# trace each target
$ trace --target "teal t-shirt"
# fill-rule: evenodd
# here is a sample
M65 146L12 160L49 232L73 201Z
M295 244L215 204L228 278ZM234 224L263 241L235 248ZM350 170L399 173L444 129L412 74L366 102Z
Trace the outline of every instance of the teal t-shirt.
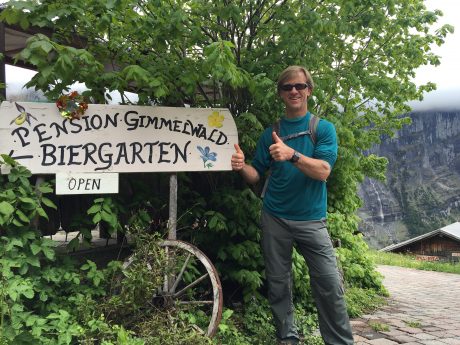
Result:
M263 205L265 211L277 217L292 220L318 220L326 217L327 205L327 197L326 182L313 179L305 175L289 161L279 162L272 161L268 148L273 144L272 135L272 127L268 127L263 133L258 142L254 159L252 165L262 177L268 169L272 169L271 175L264 198ZM332 168L337 158L337 139L334 125L322 118L318 124L316 132L316 142L315 146L309 136L301 136L286 141L285 144L306 156L327 161ZM280 122L280 137L308 130L311 113L308 112L305 116L293 119L283 118Z

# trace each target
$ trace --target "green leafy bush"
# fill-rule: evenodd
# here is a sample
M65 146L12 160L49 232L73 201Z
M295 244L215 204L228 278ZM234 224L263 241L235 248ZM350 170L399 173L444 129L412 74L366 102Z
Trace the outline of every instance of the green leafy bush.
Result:
M164 275L164 250L160 248L158 235L137 233L137 258L156 259L156 265L148 266L142 260L131 267L132 275L122 278L121 262L112 261L106 269L100 270L93 261L88 261L80 267L66 255L58 252L54 241L43 237L33 224L37 216L47 217L44 207L56 207L44 194L52 192L51 184L43 183L35 187L30 180L31 174L27 169L17 164L7 156L3 155L0 164L10 166L11 170L8 175L0 175L0 282L0 344L117 344L131 345L148 344L209 344L210 340L196 331L186 314L174 314L176 310L145 312L149 297L158 286ZM141 216L135 220L144 225L146 218Z

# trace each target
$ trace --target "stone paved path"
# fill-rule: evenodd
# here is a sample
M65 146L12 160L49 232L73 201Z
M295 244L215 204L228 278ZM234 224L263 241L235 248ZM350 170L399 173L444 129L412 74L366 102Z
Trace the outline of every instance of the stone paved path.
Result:
M379 266L378 271L384 275L384 284L390 294L388 305L371 315L365 315L361 318L351 320L356 345L389 345L393 344L416 345L460 345L460 275L426 271L390 266Z

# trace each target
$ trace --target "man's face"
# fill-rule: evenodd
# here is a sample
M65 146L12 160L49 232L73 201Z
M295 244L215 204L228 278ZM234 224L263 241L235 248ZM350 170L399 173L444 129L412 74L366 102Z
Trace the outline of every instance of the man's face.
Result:
M288 117L302 116L306 114L307 110L307 97L310 96L311 92L310 88L307 88L299 90L295 87L292 87L291 90L287 91L280 89L279 94L284 103L286 107L286 113ZM290 78L283 82L282 86L286 85L305 84L307 80L305 75L300 71L294 75Z

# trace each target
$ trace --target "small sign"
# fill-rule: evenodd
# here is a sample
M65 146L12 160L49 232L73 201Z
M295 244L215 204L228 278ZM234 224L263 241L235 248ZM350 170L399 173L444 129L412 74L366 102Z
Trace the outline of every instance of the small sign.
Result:
M56 194L60 195L77 194L97 194L118 193L119 179L119 173L56 173Z
M460 252L453 252L451 253L452 257L460 257Z
M416 255L416 260L423 261L440 261L440 260L439 256L422 255Z

